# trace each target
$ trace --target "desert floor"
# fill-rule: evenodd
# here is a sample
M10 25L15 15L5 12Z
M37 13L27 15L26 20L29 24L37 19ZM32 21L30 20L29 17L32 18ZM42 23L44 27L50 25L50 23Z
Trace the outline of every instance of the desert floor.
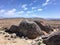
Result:
M0 19L0 45L28 45L33 41L29 39L27 40L23 38L23 39L18 37L14 38L10 38L10 36L12 34L9 34L3 31L5 30L2 28L8 27L8 28L12 25L19 25L19 23L20 23L22 19ZM48 21L45 23L52 25L56 26L54 25L60 25L60 21ZM9 36L5 36L8 35L9 35Z

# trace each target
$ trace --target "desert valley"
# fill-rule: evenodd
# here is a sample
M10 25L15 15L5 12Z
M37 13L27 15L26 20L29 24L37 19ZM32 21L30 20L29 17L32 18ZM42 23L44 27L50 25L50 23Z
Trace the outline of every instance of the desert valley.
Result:
M60 29L60 21L59 20L47 20L47 19L43 19L43 18L11 18L11 19L9 18L8 19L0 19L0 45L46 45L47 44L47 45L56 45L54 44L54 41L46 43L45 39L48 41L48 39L46 39L46 38L50 37L49 39L49 41L51 41L50 39L53 39L54 37L53 36L55 36L56 32L58 36L58 33ZM43 34L41 34L41 32L37 32L41 30ZM58 37L56 37L57 39L56 40L58 40ZM12 25L15 25L15 26L12 26ZM41 27L38 27L38 26L41 26ZM18 29L18 26L20 29ZM26 30L27 30L27 33L26 33ZM57 44L60 45L60 43ZM37 25L35 23L37 23ZM9 31L11 32L9 33ZM38 35L38 33L40 34ZM17 34L19 35L17 36ZM30 34L32 34L31 36ZM41 35L40 37L39 35ZM51 36L52 34L53 36ZM22 30L22 31L19 31ZM49 44L52 43L52 44ZM17 31L17 30L19 30ZM29 31L30 30L30 32ZM34 32L36 32L34 33ZM22 34L20 35L20 34ZM53 37L51 38L51 37ZM26 21L27 20L27 21ZM29 22L30 21L30 22ZM20 24L21 23L21 24ZM41 25L40 24L41 24ZM24 26L23 26L24 25ZM34 25L35 25L35 26ZM41 25L42 25L42 26ZM19 26L20 26L20 27ZM31 26L32 26L32 27ZM37 27L37 28L36 27ZM35 28L35 29L34 29ZM41 29L40 28L41 28ZM7 30L8 29L8 30ZM40 30L39 29L40 29ZM7 30L7 31L6 31ZM55 33L55 34L54 33ZM60 34L60 33L59 33ZM25 34L26 34L26 35ZM54 35L53 34L54 34ZM50 35L50 36L49 36ZM60 41L59 41L60 42Z

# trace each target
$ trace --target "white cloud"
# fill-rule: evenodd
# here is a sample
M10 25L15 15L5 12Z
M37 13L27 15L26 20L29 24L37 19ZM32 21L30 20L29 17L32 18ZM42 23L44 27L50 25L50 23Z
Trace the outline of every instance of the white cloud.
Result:
M7 10L9 11L5 12L5 15L14 15L16 11L16 9L11 9L13 10Z
M35 10L31 10L33 11L26 11L27 14L31 14L37 11Z
M23 3L22 8L24 8L28 5L26 4L24 4Z
M4 17L14 17L18 15L22 15L26 12L22 11L17 11L16 9L13 9L9 10L0 10L0 15L1 15ZM1 12L2 12L2 13L1 14ZM3 15L4 15L5 16L3 16Z
M36 9L38 7L32 7L32 9Z
M46 0L45 3L42 4L42 6L44 6L48 5L48 4L50 0Z
M10 12L15 12L16 10L17 9L13 9L8 11L9 12L12 13Z
M32 13L29 11L27 11L27 13Z
M31 11L27 11L28 14L33 12Z
M0 13L2 13L6 11L2 9L1 11L0 9Z
M51 0L49 4L56 5L57 5L56 1L58 0L52 0L52 2Z
M26 11L26 12L22 10L23 11L17 11L16 9L12 9L10 10L6 11L8 10L0 10L2 13L3 14L0 13L1 16L6 17L20 17L18 16L23 17L30 17L33 16L31 17L37 16L34 12L34 10L30 11ZM38 9L38 11L41 11L43 9ZM34 14L33 15L33 13L34 13ZM29 16L29 15L30 15L31 16Z
M25 11L26 10L29 8L27 8L27 4L23 4L22 7Z
M51 0L46 0L46 2L49 2Z
M37 9L38 11L42 11L44 9Z
M1 13L0 14L0 16L3 17L8 17L6 18L13 17L20 17L18 16L23 17L23 15L28 14L23 11L17 11L16 9L12 9L10 10L0 10L0 12L3 12Z
M25 12L23 11L20 11L16 13L21 14Z
M25 10L29 9L25 7L24 10Z
M11 17L15 16L16 12L16 9L12 9L10 10L0 10L0 15L3 17L8 17L6 18Z

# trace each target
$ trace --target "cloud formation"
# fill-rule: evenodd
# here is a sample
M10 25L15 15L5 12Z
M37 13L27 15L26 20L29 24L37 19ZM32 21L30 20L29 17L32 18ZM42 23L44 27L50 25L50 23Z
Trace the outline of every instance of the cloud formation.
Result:
M20 11L16 13L20 14L23 14L25 12L23 11Z
M15 9L7 10L9 11L5 10L2 10L4 9L0 10L0 16L6 17L20 17L18 16L22 17L24 16L22 15L27 16L33 12L34 11L26 11L20 10L22 11L17 11L17 9L13 8ZM3 16L3 15L4 15L5 16Z
M48 5L48 4L50 0L46 0L45 3L42 4L42 6L44 6Z
M32 7L32 10L38 8L36 7Z
M1 13L5 12L5 10L0 10L0 14Z
M44 9L39 8L41 9L37 9L38 11L42 11Z
M23 4L21 7L25 10L29 9L27 8L27 4Z
M29 16L30 17L30 16L34 16L35 17L36 16L36 17L39 17L39 14L42 14L38 12L44 12L44 8L46 12L46 8L48 10L49 7L48 5L51 5L52 4L52 5L56 5L56 3L54 2L55 0L53 1L53 0L45 0L45 3L44 0L30 0L27 2L27 0L24 2L24 1L21 1L21 2L16 2L15 3L10 5L10 4L9 5L6 5L6 8L5 5L3 4L3 6L0 6L0 8L1 10L0 10L0 17L2 15L4 16L4 15L9 17L15 17L15 16L23 16L24 18L25 16ZM12 3L13 1L11 0ZM10 11L9 9L11 9ZM50 3L52 3L50 4ZM17 4L15 5L15 4ZM15 1L15 0L14 0ZM20 0L19 0L20 1ZM4 1L3 1L4 2ZM9 2L10 2L10 1ZM44 2L44 3L43 2ZM12 6L11 5L12 5ZM4 7L4 8L3 7ZM50 10L50 9L49 10ZM44 14L43 15L44 15Z
M5 15L14 15L16 11L16 9L11 9L13 10L10 10L6 12L5 11Z

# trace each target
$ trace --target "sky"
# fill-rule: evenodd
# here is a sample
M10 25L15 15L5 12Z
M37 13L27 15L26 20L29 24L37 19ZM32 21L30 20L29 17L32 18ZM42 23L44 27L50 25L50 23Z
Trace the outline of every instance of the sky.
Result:
M48 18L60 18L60 0L0 0L0 18L10 18L19 17L23 17L28 18L35 17Z

